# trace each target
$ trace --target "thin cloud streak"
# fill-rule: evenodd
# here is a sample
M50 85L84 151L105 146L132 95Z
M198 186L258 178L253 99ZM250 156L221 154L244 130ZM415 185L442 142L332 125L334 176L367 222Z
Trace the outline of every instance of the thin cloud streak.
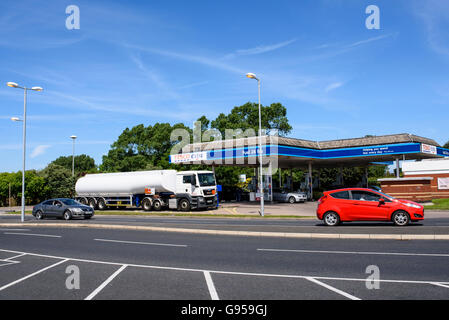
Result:
M247 49L243 49L237 50L233 53L226 55L223 59L223 60L230 59L240 56L252 55L256 55L265 53L273 51L287 46L297 41L296 39L293 39L279 43L271 45L262 46L258 46L253 48Z

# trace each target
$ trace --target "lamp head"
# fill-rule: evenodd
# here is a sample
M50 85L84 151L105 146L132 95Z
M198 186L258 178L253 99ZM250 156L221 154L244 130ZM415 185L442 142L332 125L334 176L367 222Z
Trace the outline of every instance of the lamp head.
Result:
M255 74L253 73L247 73L246 76L247 78L259 80Z
M19 87L17 83L13 82L7 82L7 86L15 88Z
M78 137L74 135L73 135L69 137L74 140Z
M37 87L32 87L31 90L38 91L40 92L44 90L43 89L42 87L35 86Z
M16 117L12 117L11 120L17 122L18 121L22 121L20 118Z

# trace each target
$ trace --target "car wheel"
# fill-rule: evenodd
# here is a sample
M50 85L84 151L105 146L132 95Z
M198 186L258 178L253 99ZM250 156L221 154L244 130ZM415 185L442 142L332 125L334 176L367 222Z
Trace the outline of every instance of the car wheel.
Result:
M35 217L37 220L41 220L43 219L43 215L42 210L41 212L40 210L36 212Z
M336 226L340 223L340 219L339 215L335 212L330 211L330 212L325 213L324 217L323 218L324 223L328 226Z
M190 211L191 205L190 207L190 202L186 199L182 199L179 204L179 207L181 211Z
M397 211L393 214L392 219L395 225L398 226L403 226L407 225L410 221L410 218L407 212L402 210L398 210L400 211Z
M72 215L70 211L68 210L66 210L63 215L63 219L67 221L71 219L72 217Z
M289 197L288 201L290 204L294 204L296 201L294 197L292 196L290 197Z

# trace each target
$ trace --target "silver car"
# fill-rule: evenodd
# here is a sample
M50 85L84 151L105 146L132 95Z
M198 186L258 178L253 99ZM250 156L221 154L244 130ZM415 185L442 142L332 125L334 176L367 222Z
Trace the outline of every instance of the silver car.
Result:
M273 195L273 200L281 202L295 203L298 202L304 203L307 199L307 197L306 193L302 192L289 192L283 191L281 192L274 192Z

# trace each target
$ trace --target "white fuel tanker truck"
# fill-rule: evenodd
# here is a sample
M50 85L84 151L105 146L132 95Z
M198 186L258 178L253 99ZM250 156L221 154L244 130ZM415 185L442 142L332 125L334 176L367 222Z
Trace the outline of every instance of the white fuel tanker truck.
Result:
M88 174L78 180L75 187L76 193L75 200L100 210L104 210L110 207L140 207L147 211L152 210L159 210L166 208L187 211L204 208L216 208L217 204L215 175L212 171L190 171L178 172L174 170L154 170L150 171L124 172L120 173Z

